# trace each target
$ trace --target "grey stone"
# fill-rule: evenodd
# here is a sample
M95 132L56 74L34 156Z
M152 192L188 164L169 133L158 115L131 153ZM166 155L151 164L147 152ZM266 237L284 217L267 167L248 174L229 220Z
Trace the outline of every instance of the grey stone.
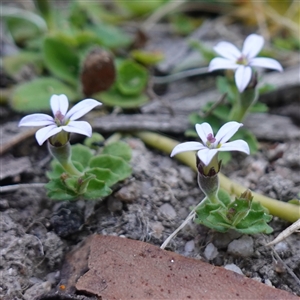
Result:
M170 203L167 203L163 204L163 205L159 207L159 211L169 219L173 219L176 218L177 214L175 210L172 205L168 204Z
M195 241L193 240L189 240L191 241L186 242L184 249L184 255L188 256L189 255L194 251L195 247Z
M253 255L254 251L254 245L252 237L245 235L240 238L240 239L232 241L228 246L227 251L230 254L243 257L249 257Z
M213 243L209 243L206 247L204 251L204 255L207 260L212 260L217 257L219 253L217 249L214 245Z
M230 270L234 272L239 274L244 275L241 269L236 265L232 263L233 264L226 264L224 267L225 269Z

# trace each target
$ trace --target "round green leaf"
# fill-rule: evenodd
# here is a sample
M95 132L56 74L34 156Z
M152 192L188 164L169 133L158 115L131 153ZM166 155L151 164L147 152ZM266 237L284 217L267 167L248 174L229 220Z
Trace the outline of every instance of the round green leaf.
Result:
M106 105L110 107L117 106L121 107L122 108L135 108L139 107L144 104L148 101L148 97L146 95L142 94L134 96L126 96L121 94L117 89L113 88L112 88L108 91L107 91L100 93L94 95L93 98L98 99Z
M57 37L48 37L44 39L43 49L43 53L46 66L50 70L52 74L61 79L77 87L78 82L79 66L79 56L75 53L74 49Z
M14 78L18 77L17 76L26 65L33 67L36 74L41 74L43 65L42 58L40 54L36 52L27 52L23 51L21 52L20 52L15 55L7 56L3 57L3 66L7 74Z
M80 163L84 168L88 167L89 162L90 160L93 156L92 151L87 147L81 144L77 144L72 146L72 161L75 161Z
M91 159L90 164L90 168L103 168L111 170L111 171L119 176L119 180L123 180L128 177L131 173L132 171L130 165L120 157L116 157L111 155L101 154Z
M98 180L105 182L106 185L110 187L119 181L119 176L111 171L112 170L101 168L90 168L87 173L95 175Z
M50 111L50 97L54 94L65 94L68 98L71 103L76 99L76 95L72 89L63 83L53 78L47 77L49 78L43 77L45 78L37 78L32 81L21 84L16 87L13 92L10 101L10 105L12 109L18 112L31 112Z
M147 84L148 78L148 72L144 67L133 61L125 60L119 64L118 69L118 75L116 84L117 88L122 94L130 96L139 94L144 90Z
M129 162L131 158L131 151L132 153L130 146L126 143L121 141L117 141L117 142L112 143L105 146L101 154L109 154L115 156L121 157L122 158L126 161Z

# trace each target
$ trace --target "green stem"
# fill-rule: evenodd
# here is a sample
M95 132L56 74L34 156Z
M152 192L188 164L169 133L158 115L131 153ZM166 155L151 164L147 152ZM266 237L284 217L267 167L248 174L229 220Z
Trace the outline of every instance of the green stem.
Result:
M300 207L297 205L284 202L253 192L252 191L253 200L260 203L269 210L270 214L291 222L297 221L300 217ZM179 143L174 140L156 133L148 132L137 132L133 133L138 137L144 142L150 146L159 150L165 153L170 154L173 149ZM239 184L232 181L223 174L219 173L220 187L231 194L239 197L247 188L246 188ZM196 165L196 161L194 153L187 152L176 155L176 158L185 164L189 166L194 170L197 171Z
M49 141L48 143L48 147L49 151L54 158L60 163L66 172L70 175L78 176L82 176L83 174L74 166L72 161L71 158L71 146L69 142L62 146L58 147L53 146Z
M243 93L240 93L236 103L233 107L229 119L232 120L239 122L242 122L250 108L255 104L258 98L258 93L257 89L255 87L246 89Z

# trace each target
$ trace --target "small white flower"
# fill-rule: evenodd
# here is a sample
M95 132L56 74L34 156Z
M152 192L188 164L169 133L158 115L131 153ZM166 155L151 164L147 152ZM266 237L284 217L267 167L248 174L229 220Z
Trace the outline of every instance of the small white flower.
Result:
M260 57L255 56L260 52L262 48L264 43L264 39L262 36L255 34L250 34L245 40L241 51L232 44L228 42L221 42L217 44L214 48L215 52L222 56L223 58L218 57L213 59L209 64L208 71L213 71L219 69L231 69L235 70L235 81L239 91L243 92L249 83L251 79L252 71L252 67L260 67L278 70L279 71L283 71L283 69L279 62L275 60L270 58Z
M92 132L91 126L88 122L82 121L75 121L87 113L95 107L103 103L97 101L93 99L86 99L81 101L74 106L67 112L69 104L68 100L66 96L62 94L60 95L51 95L50 103L54 118L46 114L39 113L26 116L21 119L18 126L47 126L38 130L35 135L37 142L41 145L49 138L57 134L62 131L72 133L77 133L82 134L87 136L91 136Z
M248 144L242 140L237 140L230 142L226 143L237 131L243 124L233 121L231 121L223 125L220 129L215 137L214 136L211 126L208 123L196 124L196 131L203 143L197 142L187 142L176 145L171 154L171 157L181 152L189 151L198 150L197 154L200 160L207 166L211 161L214 156L220 151L240 151L249 154L250 152Z

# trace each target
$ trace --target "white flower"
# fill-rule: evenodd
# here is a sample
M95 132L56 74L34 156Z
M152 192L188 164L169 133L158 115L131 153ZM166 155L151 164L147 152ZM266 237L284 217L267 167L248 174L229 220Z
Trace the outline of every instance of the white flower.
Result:
M250 34L245 40L243 45L242 52L238 49L232 44L228 42L221 42L217 44L214 48L215 52L222 56L223 58L218 57L213 59L209 64L208 71L213 71L219 69L231 69L235 70L235 81L239 91L243 92L249 83L251 79L252 71L251 67L260 67L278 70L279 71L283 71L283 69L279 62L275 60L270 58L260 57L256 57L262 48L264 43L264 39L262 36L255 34Z
M74 106L67 112L69 104L68 100L66 96L62 94L60 95L51 95L50 103L54 118L46 114L39 113L26 116L21 119L18 126L47 126L38 130L35 135L37 142L41 145L49 138L57 134L62 131L82 134L87 136L91 136L92 132L91 126L88 122L82 121L75 121L87 113L95 107L103 104L93 99L85 99L78 103Z
M187 142L176 145L171 154L171 157L181 152L189 151L198 150L197 154L200 160L207 166L211 161L214 156L220 151L240 151L249 154L250 152L248 144L242 140L237 140L230 142L226 143L237 131L243 124L233 121L231 121L223 125L220 129L215 137L214 136L211 126L208 123L196 124L196 131L203 143L197 142Z

